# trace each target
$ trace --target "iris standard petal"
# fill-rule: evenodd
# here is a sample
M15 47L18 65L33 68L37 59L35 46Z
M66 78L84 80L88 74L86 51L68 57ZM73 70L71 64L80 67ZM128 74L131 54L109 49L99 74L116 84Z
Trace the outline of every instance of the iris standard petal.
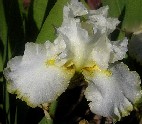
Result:
M78 0L71 0L70 4L68 5L72 12L74 16L79 16L86 15L88 12L87 8L85 8L85 7L82 3L77 1Z
M97 42L92 46L94 46L90 55L89 60L89 61L93 61L101 68L107 69L106 68L108 67L110 56L110 54L112 50L111 48L112 46L109 39L105 36L107 35L101 35L103 36L99 38Z
M89 49L89 45L88 45L90 41L89 40L88 32L84 29L81 26L80 20L79 19L75 19L71 18L67 20L64 20L63 24L62 25L58 30L59 35L63 35L64 38L67 46L67 49L71 52L69 52L71 57L73 61L73 64L74 62L77 69L78 71L81 68L84 63L84 60L87 56L88 58L88 52L85 50Z
M102 69L107 69L110 63L113 63L119 60L121 60L126 57L126 52L128 51L127 47L128 43L128 39L126 38L122 41L111 41L107 38L106 34L102 35L92 46L92 50L88 60L90 61L94 61L96 65L100 67Z
M87 82L88 82L88 87L85 92L85 96L90 103L89 104L91 111L96 114L101 115L105 117L112 117L119 120L121 117L126 116L132 111L135 104L141 98L140 79L137 73L129 71L128 67L124 64L122 63L113 66L108 69L110 70L104 70L106 71L101 70L97 70L91 73L84 71L83 73Z
M118 19L116 18L109 18L111 17L107 18L108 8L108 6L104 7L103 7L99 9L95 12L91 12L90 10L90 13L88 15L89 21L87 21L95 25L94 26L93 28L95 33L98 32L102 34L104 33L109 34L116 29L116 27L119 23Z

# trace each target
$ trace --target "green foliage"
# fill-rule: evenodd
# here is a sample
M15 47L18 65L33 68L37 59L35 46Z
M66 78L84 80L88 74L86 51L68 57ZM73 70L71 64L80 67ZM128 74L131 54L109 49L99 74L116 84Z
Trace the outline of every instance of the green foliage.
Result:
M39 124L53 124L53 121L50 119L45 118L47 117L43 117L41 121L40 120Z
M49 113L52 118L54 118L56 110L56 108L58 103L55 99L54 103L53 101L49 107Z
M6 46L7 36L7 26L6 22L4 9L3 2L4 1L0 0L0 37L3 44L2 45Z
M60 26L63 20L63 8L65 4L68 4L66 3L70 1L68 0L57 0L56 4L54 6L51 10L45 21L41 30L37 38L36 42L40 43L44 43L45 41L50 40L51 42L55 39L56 35L56 33L55 28Z
M4 47L6 48L7 44L7 28L5 16L3 2L4 1L0 0L0 73L2 73L3 69L4 59L3 61ZM2 75L0 75L0 79L2 82Z
M3 80L2 73L3 69L3 65L2 54L0 50L0 74L1 72L0 77L0 82L4 81Z
M48 1L49 0L34 0L33 7L33 14L34 20L36 23L37 28L40 29L44 20L43 21L44 17L45 14Z
M133 32L137 32L135 31L141 30L142 26L142 14L141 16L142 8L142 1L140 0L134 0L136 1L132 0L127 0L126 3L127 1L126 8L126 12L124 20L124 24L123 26L125 30L126 28L126 31Z

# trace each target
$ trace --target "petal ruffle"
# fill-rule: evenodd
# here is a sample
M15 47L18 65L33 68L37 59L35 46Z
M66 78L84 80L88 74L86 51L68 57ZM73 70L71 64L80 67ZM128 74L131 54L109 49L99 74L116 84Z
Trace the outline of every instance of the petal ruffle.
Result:
M138 74L135 72L130 72L128 68L125 64L121 63L109 68L109 71L96 71L92 73L84 72L83 73L87 82L89 83L88 86L88 87L85 92L85 95L88 101L92 101L89 104L90 108L93 113L107 117L112 117L119 120L121 117L126 116L130 113L129 112L133 109L133 106L141 97L140 80Z
M123 60L121 59L125 58L126 54L127 50L128 51L127 47L128 43L128 39L126 38L122 41L114 41L110 42L112 43L112 51L110 55L110 59L109 63L113 63L119 60Z
M64 22L66 19L66 21L70 18L74 18L82 16L88 14L88 11L82 3L77 1L78 0L72 0L69 2L71 3L66 6L64 6L63 11L63 16Z
M70 5L69 3L69 7L72 11L74 16L79 16L86 15L88 12L87 8L85 8L85 7L82 3L77 1L78 0L71 0Z
M104 7L103 7L93 12L94 11L90 11L89 15L88 13L89 19L88 23L89 22L91 23L95 26L93 28L95 33L98 32L102 34L104 33L109 34L113 31L114 31L116 27L119 23L118 19L114 18L107 18L108 8L108 6Z
M46 44L40 45L42 44L28 43L26 45L25 52L23 56L18 56L12 59L8 62L7 67L4 71L5 76L8 81L8 91L12 93L17 94L17 97L27 102L27 104L33 107L35 107L43 103L47 102L51 102L56 99L59 95L65 91L68 85L70 80L74 74L74 69L68 69L62 65L60 66L57 64L56 59L60 56L63 49L60 45L64 45L61 42L52 44L48 42L44 43ZM48 55L51 53L50 48L46 46L50 46L54 49L52 49L52 57Z

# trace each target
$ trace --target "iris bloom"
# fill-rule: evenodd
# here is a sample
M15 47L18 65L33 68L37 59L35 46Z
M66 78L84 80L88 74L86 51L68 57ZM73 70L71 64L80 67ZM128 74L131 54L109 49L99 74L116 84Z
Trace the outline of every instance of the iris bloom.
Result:
M71 0L70 4L64 7L63 12L63 22L61 26L57 30L58 33L54 43L47 41L43 44L31 43L26 43L25 47L25 51L23 56L17 56L13 58L8 62L7 66L4 71L4 74L8 82L8 91L11 93L17 94L17 97L27 102L28 105L35 107L41 104L45 103L49 103L56 99L60 95L66 90L72 77L74 76L75 72L81 73L84 75L84 79L88 82L88 86L85 92L85 96L88 101L90 101L89 105L92 112L99 115L107 117L112 117L118 119L124 116L127 116L141 97L140 80L139 75L135 72L129 71L129 68L123 63L117 61L124 58L127 51L127 47L128 41L126 37L121 41L109 41L108 35L115 29L119 22L116 18L107 18L108 10L108 6L103 7L97 10L87 10L82 3L75 0Z

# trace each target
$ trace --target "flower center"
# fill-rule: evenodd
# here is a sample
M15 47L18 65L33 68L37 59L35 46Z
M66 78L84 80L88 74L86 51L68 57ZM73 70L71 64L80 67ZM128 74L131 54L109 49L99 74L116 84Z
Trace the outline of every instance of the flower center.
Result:
M55 59L50 59L45 62L46 66L56 65L55 64Z
M112 74L112 72L111 71L106 69L107 70L103 70L98 67L100 66L97 66L96 64L90 67L86 67L82 68L82 71L85 71L89 73L94 73L95 71L99 71L103 73L108 76L111 76Z

